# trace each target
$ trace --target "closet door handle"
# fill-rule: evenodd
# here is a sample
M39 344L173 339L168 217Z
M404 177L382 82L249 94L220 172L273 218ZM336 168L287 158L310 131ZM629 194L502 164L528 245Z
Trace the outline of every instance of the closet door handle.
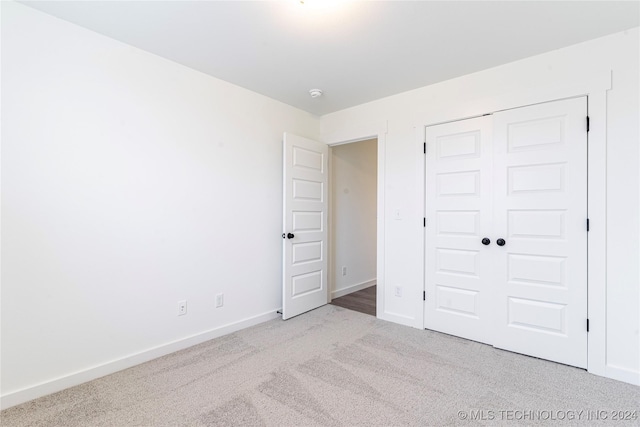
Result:
M501 239L497 239L496 244L499 246L503 246L507 243L506 242L504 239L500 238Z
M481 243L484 245L489 245L491 243L490 239L485 237L485 238L482 239Z

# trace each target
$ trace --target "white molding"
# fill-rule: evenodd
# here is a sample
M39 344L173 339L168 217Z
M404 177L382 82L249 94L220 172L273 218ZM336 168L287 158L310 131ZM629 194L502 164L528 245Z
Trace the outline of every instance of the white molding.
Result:
M612 365L607 365L604 373L588 371L594 374L616 380L640 386L640 372L636 372L629 369Z
M280 317L278 313L282 309L275 309L268 312L219 327L168 343L100 365L16 391L0 396L0 409L4 409L41 397L129 368L177 351L182 350L207 341Z
M606 70L589 75L582 79L578 78L574 75L557 77L556 84L540 87L532 87L518 91L509 92L477 100L462 103L458 106L447 109L441 109L428 113L420 112L416 113L413 122L423 127L471 118L494 112L563 99L593 94L611 89L611 70Z
M388 126L388 122L386 120L370 122L358 123L334 132L321 134L320 140L331 146L340 145L370 139L376 138L378 142L377 165L377 249L376 272L377 291L376 294L376 317L380 319L395 321L387 318L384 310L385 304L384 298L385 276L385 246L386 242L385 235L385 190L386 138ZM407 322L397 322L405 324Z
M327 271L327 303L330 303L332 299L332 290L335 286L334 267L335 243L333 238L334 234L334 206L333 199L334 195L333 186L334 174L333 167L333 151L332 146L329 146L328 153L328 171L327 208L328 212L327 216L328 238L327 244L328 248Z
M385 311L383 316L378 316L378 318L391 322L403 325L410 327L415 327L416 319L399 313L389 312L391 311Z
M607 295L607 250L607 218L606 194L607 182L607 138L607 124L606 89L588 93L588 114L590 118L590 130L588 134L588 215L590 222L590 230L587 235L588 247L588 315L590 323L588 338L588 371L595 374L612 378L608 373L606 356L607 348L606 339L607 329L606 325Z
M329 133L321 134L320 140L331 146L341 145L376 138L387 133L388 125L386 120L384 121L367 122L363 123L355 124L350 127Z
M353 293L376 285L376 278L368 281L363 282L343 288L336 290L331 292L331 299L339 298L339 297Z
M380 319L385 319L384 311L385 303L384 295L385 283L385 262L386 240L385 213L386 205L385 198L386 180L385 182L386 150L386 140L387 134L385 121L384 132L377 135L378 139L378 147L377 160L378 164L377 199L377 249L376 272L377 277L376 308L376 317Z
M473 117L488 113L540 103L582 96L588 96L588 114L590 118L590 131L588 135L588 212L591 228L588 237L588 316L590 320L590 330L588 338L588 372L634 384L640 384L640 372L613 366L607 364L606 329L606 282L607 278L606 269L606 205L607 195L606 191L607 115L607 91L611 89L612 70L604 70L581 78L574 75L558 76L555 84L528 88L521 91L503 94L429 114L417 113L415 121L423 130L426 126ZM424 179L420 184L424 191ZM424 323L424 304L422 304L423 318Z
M426 155L424 152L425 134L425 130L424 126L418 125L414 125L415 148L416 152L415 156L416 160L417 179L420 184L416 186L416 192L415 199L419 201L419 213L418 218L422 217L426 219L426 190L425 186L426 178ZM426 227L419 222L416 226L416 233L422 234L421 245L416 249L422 261L422 268L420 271L420 283L422 283L422 292L424 293L426 289ZM425 302L422 295L418 295L415 300L419 307L415 311L416 315L412 326L416 328L425 329L424 308Z

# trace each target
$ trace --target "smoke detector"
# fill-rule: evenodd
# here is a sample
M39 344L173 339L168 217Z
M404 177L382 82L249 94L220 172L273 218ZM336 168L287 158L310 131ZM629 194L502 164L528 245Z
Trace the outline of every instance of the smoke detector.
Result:
M309 92L310 96L313 98L317 98L323 95L323 91L319 89L311 89Z

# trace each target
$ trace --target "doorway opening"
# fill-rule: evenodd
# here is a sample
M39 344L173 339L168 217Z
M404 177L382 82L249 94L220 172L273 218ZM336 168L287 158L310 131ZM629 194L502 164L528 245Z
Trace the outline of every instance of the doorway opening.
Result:
M329 263L330 267L329 284L331 304L363 313L376 316L377 270L377 221L378 139L374 138L340 145L332 146L330 150L330 178Z

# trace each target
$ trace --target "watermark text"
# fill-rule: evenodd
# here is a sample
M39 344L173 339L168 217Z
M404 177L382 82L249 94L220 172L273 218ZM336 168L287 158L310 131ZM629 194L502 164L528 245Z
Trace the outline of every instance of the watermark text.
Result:
M510 421L637 421L639 417L638 410L530 410L491 410L474 409L470 410L459 410L457 414L459 420L482 421L505 420Z

